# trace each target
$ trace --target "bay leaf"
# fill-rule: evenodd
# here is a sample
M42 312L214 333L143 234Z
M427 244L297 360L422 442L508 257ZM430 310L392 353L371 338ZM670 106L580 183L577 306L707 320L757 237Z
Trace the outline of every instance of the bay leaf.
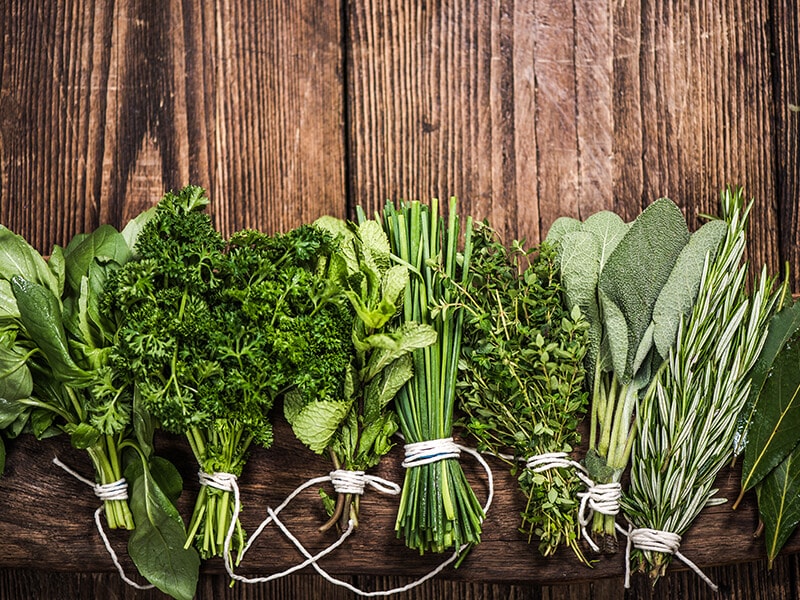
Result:
M769 568L800 520L800 446L796 446L794 450L774 469L766 476L757 488L757 493L759 512L764 526L767 555Z
M745 449L742 470L742 492L749 490L761 481L769 472L780 464L797 444L800 424L800 334L796 333L784 345L775 358L771 369L765 380L754 409L754 414L747 434L748 440Z

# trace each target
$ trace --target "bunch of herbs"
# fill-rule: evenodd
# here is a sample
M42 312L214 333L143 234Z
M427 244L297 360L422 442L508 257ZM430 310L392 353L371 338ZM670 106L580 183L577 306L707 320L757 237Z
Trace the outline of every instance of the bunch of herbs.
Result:
M516 240L509 250L486 223L476 223L469 278L464 286L459 286L458 304L465 313L459 387L460 407L467 414L463 424L478 441L478 449L500 456L512 452L512 472L518 473L519 485L527 500L522 516L522 529L529 537L538 536L540 553L549 557L563 544L570 548L582 562L587 562L579 545L580 529L577 494L585 487L573 468L556 468L538 472L518 465L534 455L572 452L580 442L578 426L588 404L588 394L583 388L588 323L582 318L579 307L564 308L556 253L550 245L544 244L537 248L526 248Z
M746 248L746 225L751 205L745 209L741 190L726 189L721 195L721 219L716 221L725 227L724 239L716 252L708 250L704 259L696 302L688 315L680 320L676 343L641 401L637 416L639 436L633 450L630 486L622 501L626 517L634 528L645 528L683 535L716 492L713 486L716 475L732 455L739 418L749 395L751 374L764 343L773 307L779 295L772 292L773 282L763 269L751 297L747 291L747 263L743 261ZM671 554L636 549L633 560L655 580L663 574L671 559Z
M410 281L405 289L400 324L413 322L431 326L436 332L436 343L412 352L413 376L400 390L396 402L401 430L407 444L446 439L452 436L453 420L464 314L462 309L453 306L457 292L452 282L466 283L469 275L472 246L472 221L468 216L464 228L464 252L458 252L461 230L456 199L451 200L446 220L440 215L438 200L433 199L428 205L417 201L402 203L397 209L392 202L387 203L381 220L389 239L392 253L410 268ZM448 458L431 463L412 466L406 470L395 528L408 547L424 551L441 552L454 546L457 551L479 542L484 515L483 510L468 482L457 459Z

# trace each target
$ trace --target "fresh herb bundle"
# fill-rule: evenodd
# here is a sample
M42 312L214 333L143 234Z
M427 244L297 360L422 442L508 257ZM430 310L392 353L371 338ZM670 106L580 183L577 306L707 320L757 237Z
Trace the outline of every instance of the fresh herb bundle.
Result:
M517 242L507 249L487 223L476 223L469 278L465 286L459 286L458 305L464 309L464 330L459 383L460 406L466 414L465 426L478 441L478 449L502 456L510 450L513 454L512 466L527 501L522 516L522 530L539 538L539 551L549 557L563 544L571 548L582 562L587 562L578 543L580 533L578 493L585 487L573 468L553 468L540 473L517 465L533 456L554 453L570 453L581 442L577 427L588 404L588 395L583 388L588 323L582 318L578 305L567 311L564 307L556 253L549 244L527 249Z
M637 416L639 435L632 454L630 486L622 501L626 516L636 530L645 528L682 536L717 491L712 487L717 473L731 457L738 419L748 397L751 372L762 348L776 295L771 293L773 282L763 269L752 298L746 293L748 264L743 262L746 245L746 226L751 204L744 210L741 190L728 189L721 194L721 222L726 225L725 238L716 253L708 252L704 262L697 300L687 318L681 320L675 345L641 402ZM654 579L663 574L673 555L645 549L635 551L634 561Z
M317 453L328 451L336 469L362 471L375 466L392 447L390 439L398 429L397 417L392 405L398 391L412 376L411 352L434 343L436 335L431 327L411 321L391 330L388 322L398 313L409 278L407 265L393 263L387 236L377 221L367 220L360 210L359 225L351 225L332 217L323 217L315 222L315 226L328 232L338 240L338 250L323 261L332 289L338 289L354 309L351 337L352 357L342 373L343 382L337 398L325 398L312 393L302 384L286 393L284 404L285 416L299 439ZM328 506L331 518L321 529L326 530L341 518L358 523L359 494L339 493L335 503L320 489L321 495Z
M76 235L65 249L56 246L47 262L20 237L0 228L0 250L3 268L0 283L0 396L0 425L13 437L28 430L40 439L66 431L73 446L88 451L100 486L127 481L129 500L111 499L103 501L108 527L132 529L127 550L141 574L164 592L176 598L193 598L200 563L196 552L182 549L187 536L182 520L174 504L182 488L182 479L172 463L153 455L152 434L145 419L134 416L131 396L115 387L116 374L110 361L110 350L119 328L119 313L102 311L101 300L107 280L132 259L132 246L140 228L151 214L145 212L120 232L105 224L92 233Z
M412 352L413 376L400 390L396 403L401 429L407 444L451 438L462 333L463 309L452 307L457 292L451 282L465 283L469 274L472 245L472 221L468 217L464 229L464 251L459 254L458 245L461 231L456 199L451 200L446 224L440 216L438 200L433 199L429 205L416 201L401 204L398 209L389 201L382 217L384 229L389 237L392 253L409 266L411 277L405 291L401 323L414 322L432 326L437 335L436 343ZM480 541L483 511L456 458L445 459L407 467L395 528L408 547L424 551L442 552L454 546L457 550Z
M567 217L556 219L546 240L558 246L562 282L569 307L578 306L589 322L589 344L586 361L587 378L591 387L591 416L588 451L584 463L593 482L602 484L619 483L627 465L636 432L633 417L635 407L674 343L681 316L690 310L697 292L705 253L719 244L724 228L711 222L691 235L679 208L669 199L660 199L651 204L629 225L613 212L601 211L581 222ZM617 548L614 515L595 512L592 529L603 552L614 552Z
M207 480L219 473L240 476L251 444L271 446L273 432L268 413L277 395L301 380L320 395L333 394L337 382L330 376L341 372L349 356L342 346L349 334L348 319L337 304L326 302L326 283L313 272L319 256L328 255L334 249L330 237L307 225L282 236L269 236L248 230L237 233L226 243L214 229L204 209L208 202L201 189L190 185L176 194L168 193L157 205L155 215L145 226L136 245L138 257L121 268L108 291L108 304L126 315L113 350L114 364L133 388L139 408L168 432L185 434L203 476L188 532L204 558L222 555L235 506L230 488ZM240 559L245 535L237 519L229 550Z

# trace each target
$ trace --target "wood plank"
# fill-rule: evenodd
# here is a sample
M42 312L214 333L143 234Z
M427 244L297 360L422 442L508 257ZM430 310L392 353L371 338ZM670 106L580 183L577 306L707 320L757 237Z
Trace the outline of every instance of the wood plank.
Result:
M775 149L775 160L777 172L777 199L779 206L778 226L780 238L780 252L781 264L787 261L790 265L794 291L800 289L800 156L798 150L800 146L800 73L800 7L794 0L785 0L772 3L771 21L780 25L772 29L773 64L776 144Z
M92 515L98 503L88 488L50 463L54 455L89 477L89 458L69 447L65 438L37 442L26 435L10 443L7 473L0 481L0 539L4 539L0 568L51 568L59 571L106 572L114 568L93 525ZM450 580L506 583L563 584L622 577L624 570L623 554L598 558L593 568L583 566L566 550L544 560L516 527L524 502L514 480L501 463L493 461L495 499L485 523L482 541L458 569L448 568L442 578ZM448 555L417 555L395 537L393 526L397 508L397 498L370 491L363 497L360 527L343 548L320 562L333 575L418 577L430 571ZM269 450L255 450L240 481L244 510L241 519L246 530L253 531L266 515L266 506L275 507L305 480L325 474L332 468L326 460L309 452L296 441L290 429L281 419L277 420L275 445ZM752 537L758 521L754 495L749 493L736 513L726 506L708 508L685 537L680 551L703 568L764 558L763 540ZM253 578L286 570L301 560L298 551L272 526L258 540L236 572ZM337 539L335 532L321 534L316 530L326 519L315 490L307 490L282 512L282 520L312 553L320 550ZM179 502L181 513L188 519L197 490L196 467L187 446L179 436L160 436L157 451L172 460L183 474L185 491ZM373 473L392 481L402 482L401 451L396 446ZM479 498L487 497L486 476L478 465L464 456L461 460ZM736 470L726 469L717 480L723 498L735 496L740 476ZM204 573L225 573L220 559L205 562ZM126 532L115 531L109 536L123 555ZM784 553L800 551L800 534L792 535ZM681 571L686 568L675 561L673 567Z
M3 3L0 22L4 33L0 93L0 223L25 236L40 252L48 253L54 243L65 244L74 235L107 222L118 226L156 202L166 190L192 182L209 190L215 223L225 234L246 227L272 231L285 230L323 214L345 215L342 55L339 4L333 0L289 6L282 2L151 2L128 0L112 3L70 2Z

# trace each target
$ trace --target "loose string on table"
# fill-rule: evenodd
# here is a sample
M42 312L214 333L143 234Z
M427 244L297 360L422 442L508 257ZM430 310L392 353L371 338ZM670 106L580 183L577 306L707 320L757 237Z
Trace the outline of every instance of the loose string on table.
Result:
M699 567L679 551L681 536L672 532L647 528L634 528L631 523L627 531L618 525L617 530L627 537L626 552L625 557L626 561L625 584L627 590L630 586L630 552L632 547L640 550L664 553L672 555L679 559L692 570L716 592L719 588Z
M284 577L311 564L316 566L316 562L341 546L354 530L355 524L350 519L346 528L338 539L315 555L311 555L280 520L277 515L298 495L310 487L331 481L337 493L348 493L362 495L367 485L383 493L397 495L401 490L397 484L377 476L367 474L362 471L352 471L337 469L324 476L313 478L300 485L275 509L267 508L268 515L248 539L241 553L242 558L267 526L273 521L282 532L305 555L306 560L283 571L266 576L250 578L235 574L229 555L230 545L241 507L240 492L235 478L227 482L230 486L229 491L234 492L234 511L230 526L224 541L224 560L226 571L232 579L245 583L264 583Z
M368 597L387 596L411 590L439 574L448 566L457 560L468 544L462 545L448 558L426 574L404 586L387 590L365 591L347 582L332 576L318 564L319 560L339 547L353 533L355 525L351 518L339 539L315 555L311 554L278 517L279 513L298 495L309 487L330 481L338 493L362 494L368 485L381 492L395 495L401 492L400 486L387 480L358 471L339 470L332 471L329 475L310 479L292 492L275 510L267 508L268 517L264 520L249 538L242 553L243 556L267 525L273 522L294 545L306 560L284 571L264 577L246 578L234 573L229 560L229 546L233 531L233 521L225 540L224 560L227 573L235 580L250 583L261 583L279 578L310 565L328 582L345 588L359 596ZM452 458L458 458L462 451L469 453L481 464L487 474L488 496L483 508L484 518L492 503L494 494L493 474L490 467L477 451L455 444L451 437L438 440L409 444L405 446L406 457L402 466L409 468ZM240 503L238 486L234 486L234 519L238 516Z
M55 456L52 462L81 482L91 487L98 498L103 501L128 500L127 483L124 478L108 484L99 484L84 477L65 464ZM100 513L105 509L103 504L94 511L94 520L98 531L104 543L105 547L120 575L123 581L136 589L143 590L153 589L155 586L151 584L140 584L127 577L126 573L103 528Z

